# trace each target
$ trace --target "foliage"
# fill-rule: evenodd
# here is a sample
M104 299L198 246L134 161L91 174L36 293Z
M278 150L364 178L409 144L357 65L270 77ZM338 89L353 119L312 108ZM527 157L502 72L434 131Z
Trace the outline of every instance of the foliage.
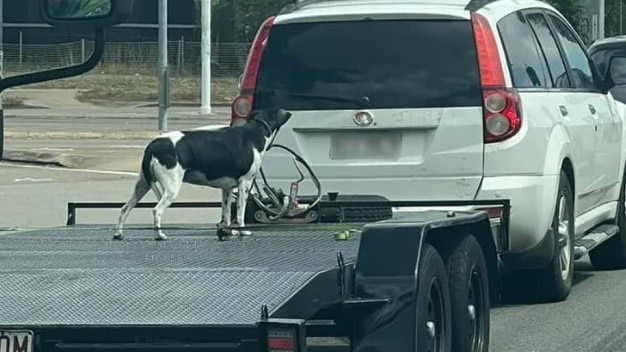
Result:
M214 30L214 40L218 40L222 42L251 42L262 22L267 18L278 13L283 6L293 2L293 0L212 0L212 26ZM201 16L201 0L195 0L196 22L199 23Z
M581 21L584 13L584 9L579 0L544 0L553 6L560 12L564 15L573 27L577 29L581 27Z

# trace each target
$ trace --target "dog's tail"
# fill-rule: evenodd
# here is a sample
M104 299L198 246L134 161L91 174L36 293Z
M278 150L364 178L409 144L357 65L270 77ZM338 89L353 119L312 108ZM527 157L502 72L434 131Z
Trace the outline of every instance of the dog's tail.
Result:
M141 172L150 185L157 181L152 171L152 167L151 165L153 158L157 158L158 162L168 168L171 168L175 166L177 162L177 157L174 145L170 139L164 138L156 138L149 143L144 151L143 158L141 164Z
M145 150L141 164L141 170L142 174L145 179L149 184L153 184L155 181L154 177L152 173L152 169L150 164L153 156L151 149L151 144L149 144Z

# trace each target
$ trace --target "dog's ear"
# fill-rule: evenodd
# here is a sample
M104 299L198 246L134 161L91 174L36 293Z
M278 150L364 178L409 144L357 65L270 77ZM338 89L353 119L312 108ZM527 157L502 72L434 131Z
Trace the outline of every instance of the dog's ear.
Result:
M292 115L291 113L283 109L278 109L277 111L277 115L278 125L281 126L285 124L291 117Z

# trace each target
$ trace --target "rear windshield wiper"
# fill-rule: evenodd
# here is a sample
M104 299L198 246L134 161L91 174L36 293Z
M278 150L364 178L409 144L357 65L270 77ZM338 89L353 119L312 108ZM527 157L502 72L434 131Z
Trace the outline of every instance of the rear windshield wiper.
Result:
M370 98L366 96L359 98L351 98L334 96L318 95L309 94L293 93L285 93L285 96L290 97L319 100L323 100L339 102L353 103L362 106L367 106L370 102Z

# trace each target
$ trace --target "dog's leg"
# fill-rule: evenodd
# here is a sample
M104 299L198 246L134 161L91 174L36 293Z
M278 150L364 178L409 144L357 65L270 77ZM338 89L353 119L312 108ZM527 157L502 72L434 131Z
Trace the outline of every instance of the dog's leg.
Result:
M167 238L161 228L161 223L164 212L176 199L180 191L183 182L184 170L178 165L174 168L169 170L159 165L158 170L155 166L155 177L162 187L162 196L153 210L154 223L155 239L158 240L166 240Z
M141 172L136 182L134 190L130 198L126 204L122 207L113 239L116 240L123 240L123 231L124 225L131 211L146 194L149 190L150 186L148 182Z
M222 217L217 229L217 236L220 241L226 237L233 234L230 229L231 225L231 217L232 195L232 189L222 189L222 202L221 200L222 208Z
M162 198L162 192L157 183L153 183L151 187L152 190L156 198L157 202Z
M222 206L222 215L220 225L220 227L226 229L231 227L231 220L232 214L231 216L232 196L232 189L222 189L222 198L221 202Z
M241 180L238 185L237 209L236 222L237 226L245 227L244 221L247 202L248 197L252 184L252 180ZM232 232L233 236L239 235L240 236L251 236L252 232L248 230L233 230Z

